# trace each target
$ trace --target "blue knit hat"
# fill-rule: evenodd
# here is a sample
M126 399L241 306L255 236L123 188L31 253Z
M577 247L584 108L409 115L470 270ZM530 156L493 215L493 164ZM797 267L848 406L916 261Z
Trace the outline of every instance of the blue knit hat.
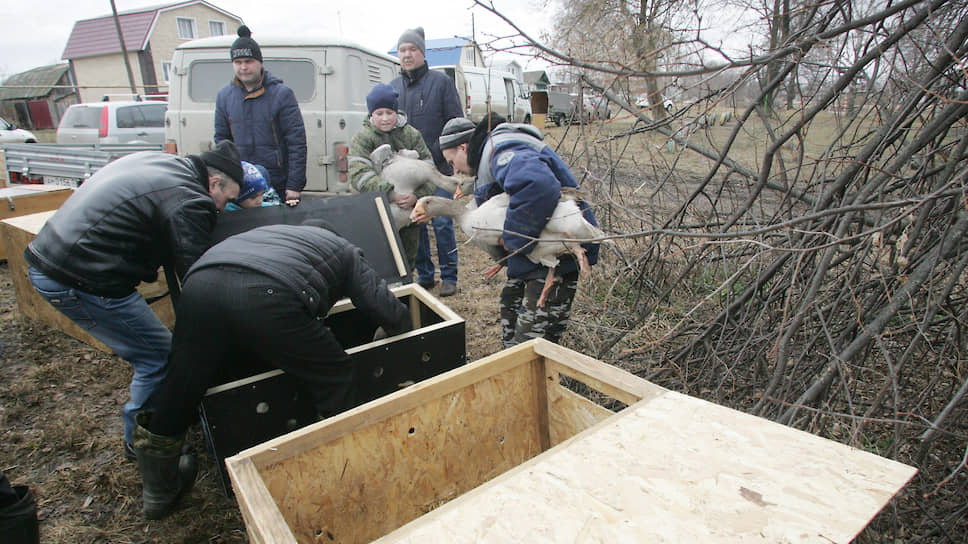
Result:
M380 83L373 87L366 97L368 112L371 116L375 110L381 108L389 108L396 112L399 108L398 98L399 94L394 88L386 84Z
M264 192L268 189L269 183L269 175L267 171L263 166L243 161L241 163L244 174L243 183L240 190L239 195L235 202L238 203Z

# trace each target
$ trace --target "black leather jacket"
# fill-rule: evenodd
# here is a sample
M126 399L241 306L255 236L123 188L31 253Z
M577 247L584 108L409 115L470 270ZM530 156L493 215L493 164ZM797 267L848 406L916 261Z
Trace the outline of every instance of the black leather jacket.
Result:
M208 189L208 172L203 162L195 156L179 157L159 152L139 152L121 158L100 169L71 196L48 221L24 252L25 259L36 268L55 280L88 293L111 298L121 298L132 293L140 282L156 282L159 266L172 266L180 280L208 247L218 211Z

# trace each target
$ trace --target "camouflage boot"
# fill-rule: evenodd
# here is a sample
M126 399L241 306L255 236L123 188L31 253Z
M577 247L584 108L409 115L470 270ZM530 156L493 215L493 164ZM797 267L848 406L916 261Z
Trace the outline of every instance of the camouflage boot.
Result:
M193 453L183 453L184 437L169 437L152 434L146 427L152 414L145 412L137 415L136 421L137 425L133 435L133 444L142 478L144 510L147 519L161 519L167 516L172 510L179 497L190 490L193 485L197 472L197 464Z

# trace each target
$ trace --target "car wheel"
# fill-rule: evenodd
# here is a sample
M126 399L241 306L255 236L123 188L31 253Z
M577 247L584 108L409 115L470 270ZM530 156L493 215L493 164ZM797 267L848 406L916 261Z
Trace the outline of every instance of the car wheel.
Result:
M530 124L532 119L530 115L526 115L524 119L524 124Z

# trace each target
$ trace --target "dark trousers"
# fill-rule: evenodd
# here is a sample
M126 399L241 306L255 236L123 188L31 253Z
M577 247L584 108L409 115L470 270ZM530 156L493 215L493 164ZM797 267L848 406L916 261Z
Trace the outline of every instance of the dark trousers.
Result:
M313 397L319 415L324 417L336 414L352 406L354 401L353 367L347 354L329 329L324 325L322 316L311 315L294 292L274 279L237 267L214 267L194 272L183 285L178 304L168 374L152 403L156 409L148 430L164 436L179 436L196 420L197 406L222 369L222 365L231 365L238 354L259 358L299 378Z

